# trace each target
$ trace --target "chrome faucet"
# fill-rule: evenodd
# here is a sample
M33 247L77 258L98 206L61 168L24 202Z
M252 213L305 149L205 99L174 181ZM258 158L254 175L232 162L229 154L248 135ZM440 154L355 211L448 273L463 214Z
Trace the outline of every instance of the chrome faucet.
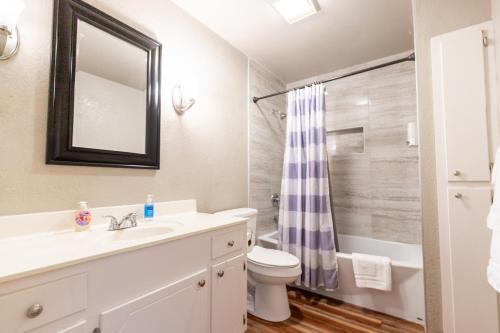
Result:
M278 208L279 208L280 204L280 194L278 193L273 193L271 196L271 202L273 207Z
M108 229L109 231L113 231L120 230L128 228L137 227L137 214L134 212L125 215L119 222L116 217L109 215L103 216L103 218L110 218L110 223Z

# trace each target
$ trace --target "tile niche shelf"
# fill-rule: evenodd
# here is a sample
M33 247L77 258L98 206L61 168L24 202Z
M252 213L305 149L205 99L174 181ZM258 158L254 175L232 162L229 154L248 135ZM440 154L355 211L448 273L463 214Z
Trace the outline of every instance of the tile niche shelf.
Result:
M352 127L354 128L349 128L327 131L327 147L329 156L334 156L356 154L364 153L365 149L364 148L365 144L364 129L363 127Z

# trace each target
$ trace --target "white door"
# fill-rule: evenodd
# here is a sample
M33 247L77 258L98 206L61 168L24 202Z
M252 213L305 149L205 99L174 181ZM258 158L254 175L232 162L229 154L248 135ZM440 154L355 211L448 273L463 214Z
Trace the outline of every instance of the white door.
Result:
M437 37L432 40L433 76L434 99L435 111L444 125L446 164L447 177L448 181L486 181L490 180L487 120L487 95L486 91L487 69L485 65L485 48L483 44L483 34L486 30L481 26L474 26Z
M212 333L241 333L245 331L246 327L246 255L241 255L219 264L212 266Z
M100 319L100 328L103 333L164 333L168 332L177 333L208 333L210 326L210 304L209 300L210 294L207 269L201 271L127 302L102 313Z
M457 187L448 189L448 197L450 228L450 261L452 281L452 296L450 300L453 310L454 333L499 333L496 292L488 285L486 273L489 257L491 231L486 227L486 220L491 200L491 190L487 188L478 188Z

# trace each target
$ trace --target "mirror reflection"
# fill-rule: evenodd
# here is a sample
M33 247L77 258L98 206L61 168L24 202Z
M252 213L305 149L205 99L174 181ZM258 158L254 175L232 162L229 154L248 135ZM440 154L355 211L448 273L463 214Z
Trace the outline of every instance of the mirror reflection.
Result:
M78 20L74 97L74 112L72 142L73 147L145 154L146 144L147 61L149 56L146 51L93 26L82 20Z

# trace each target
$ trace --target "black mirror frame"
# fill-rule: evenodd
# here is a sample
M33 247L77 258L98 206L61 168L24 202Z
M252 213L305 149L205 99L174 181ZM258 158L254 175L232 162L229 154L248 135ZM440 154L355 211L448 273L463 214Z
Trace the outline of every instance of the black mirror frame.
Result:
M47 141L46 164L53 164L137 168L160 169L160 138L161 116L160 108L161 88L161 44L153 39L80 0L54 0L54 17L51 73L49 97L49 107ZM72 147L72 129L74 110L74 92L76 53L76 43L77 23L79 19L146 51L148 55L147 76L146 127L145 154L112 151L78 147Z

